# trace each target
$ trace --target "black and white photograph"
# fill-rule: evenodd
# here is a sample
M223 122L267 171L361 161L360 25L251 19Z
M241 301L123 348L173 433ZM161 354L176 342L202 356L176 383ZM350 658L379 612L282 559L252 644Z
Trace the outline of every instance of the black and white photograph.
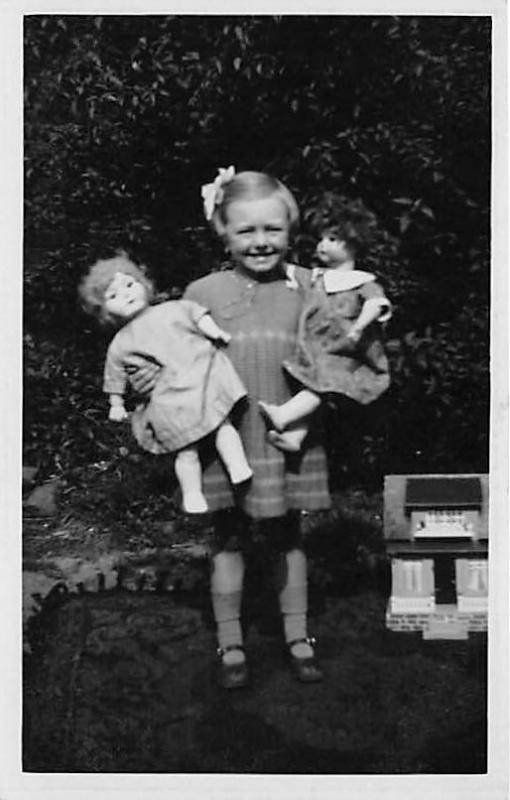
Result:
M16 608L5 629L17 635L5 673L18 679L2 736L17 757L0 780L1 798L146 796L183 796L351 797L504 798L508 796L508 362L507 141L505 7L355 11L346 7L274 9L84 7L21 9L12 31L19 40L17 68L3 56L3 87L15 82L20 117L1 150L16 174L1 192L19 183L19 224L6 225L10 329L19 331L19 354L9 356L5 394L16 411L5 414L6 570ZM19 453L12 445L20 421Z

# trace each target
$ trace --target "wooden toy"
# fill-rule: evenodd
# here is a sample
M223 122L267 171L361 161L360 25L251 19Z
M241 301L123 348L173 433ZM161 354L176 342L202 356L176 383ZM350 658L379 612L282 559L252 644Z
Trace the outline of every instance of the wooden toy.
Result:
M425 639L446 638L466 639L470 631L487 631L488 605L488 513L489 476L482 474L443 475L389 475L385 477L384 500L384 529L387 551L391 558L392 586L386 614L386 626L393 631L422 631Z

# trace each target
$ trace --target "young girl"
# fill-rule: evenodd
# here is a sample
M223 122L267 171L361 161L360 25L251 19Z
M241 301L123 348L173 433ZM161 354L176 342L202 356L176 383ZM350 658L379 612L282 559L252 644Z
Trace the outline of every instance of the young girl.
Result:
M389 386L388 362L382 346L380 324L391 317L391 306L374 275L356 268L356 261L368 248L376 222L374 217L361 202L327 194L316 215L320 236L316 251L323 268L313 270L312 282L313 286L305 303L299 325L297 348L292 358L284 360L284 369L304 388L280 406L262 401L260 407L270 429L267 437L275 446L288 451L299 450L308 430L307 419L320 404L324 396L344 395L362 404L368 404L381 395ZM293 279L292 270L288 278Z
M208 509L201 485L201 465L198 453L198 442L213 432L216 447L233 485L244 483L252 476L239 435L227 418L233 408L247 394L244 386L226 355L214 343L228 343L231 335L217 326L205 307L189 300L171 301L152 306L153 286L141 269L122 254L114 258L96 262L82 282L79 290L85 310L97 317L100 322L119 328L108 349L105 366L103 389L110 397L110 420L121 421L127 417L123 399L127 381L126 371L141 356L162 366L158 379L149 401L138 406L132 417L132 430L139 444L151 453L176 453L175 472L182 491L183 509L189 513L201 513Z
M232 269L210 274L192 283L186 291L186 297L207 307L218 321L231 335L228 353L247 388L249 397L239 424L239 429L254 475L243 494L236 499L217 461L204 469L204 489L210 508L214 510L215 551L212 559L211 592L218 637L218 678L220 686L231 689L247 685L248 676L240 617L244 572L243 545L254 525L267 536L275 556L274 572L289 663L298 681L309 682L321 680L322 674L315 659L314 644L307 631L307 583L306 560L301 541L300 511L330 508L326 457L317 431L312 428L301 453L290 458L269 443L257 400L264 397L276 405L291 398L291 388L281 364L294 353L304 294L288 285L286 257L291 234L298 221L298 210L292 194L281 182L263 173L241 172L237 174L231 169L222 170L214 182L203 188L205 214L229 253ZM154 368L147 366L133 380L136 389L149 386ZM305 287L309 285L311 272L296 266L296 277Z

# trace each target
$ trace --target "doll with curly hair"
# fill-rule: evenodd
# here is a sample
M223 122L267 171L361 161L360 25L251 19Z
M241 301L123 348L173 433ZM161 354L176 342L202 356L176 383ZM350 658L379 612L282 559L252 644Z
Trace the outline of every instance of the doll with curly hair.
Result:
M133 434L142 448L154 454L175 453L175 473L182 491L183 510L189 513L203 513L209 508L202 490L201 464L198 451L201 440L212 435L216 449L233 485L243 484L253 476L239 435L229 418L234 406L246 396L246 389L229 359L219 347L230 342L230 334L218 327L206 308L191 300L173 300L153 305L154 289L143 268L133 263L123 252L113 258L99 261L92 266L78 289L84 310L94 316L100 323L118 329L108 348L104 371L103 389L110 396L109 420L119 422L127 418L123 397L126 389L129 371L138 367L140 358L160 366L154 391L136 407L131 419Z
M259 406L269 429L268 436L274 445L284 450L299 451L308 431L307 420L326 396L329 401L340 394L362 404L371 403L387 389L390 381L388 362L382 345L381 325L391 317L391 306L375 276L371 273L357 268L358 259L367 253L377 227L376 217L361 202L331 193L324 196L310 221L318 236L316 254L321 265L313 271L312 285L304 304L299 325L296 350L293 357L282 364L287 374L297 381L301 388L290 400L280 405L259 402ZM295 280L291 273L289 281Z

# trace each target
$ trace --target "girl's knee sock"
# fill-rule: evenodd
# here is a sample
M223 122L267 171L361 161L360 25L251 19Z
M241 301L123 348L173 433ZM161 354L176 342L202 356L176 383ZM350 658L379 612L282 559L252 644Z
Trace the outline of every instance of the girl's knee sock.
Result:
M242 593L240 591L229 593L221 593L213 591L211 595L214 616L217 626L218 647L225 648L236 645L242 646L243 640L242 631L240 621L240 614ZM223 657L224 663L239 663L244 661L244 654L239 650L230 650Z
M306 567L306 557L298 548L285 554L282 558L277 568L277 580L280 587L279 594L279 603L282 614L285 639L287 643L297 640L307 638L307 611L308 601ZM307 657L313 655L313 648L307 642L301 642L291 648L292 654L298 657Z
M307 637L307 585L295 586L287 586L281 591L279 598L281 611L283 618L284 633L286 642L290 642L298 639L303 639Z

